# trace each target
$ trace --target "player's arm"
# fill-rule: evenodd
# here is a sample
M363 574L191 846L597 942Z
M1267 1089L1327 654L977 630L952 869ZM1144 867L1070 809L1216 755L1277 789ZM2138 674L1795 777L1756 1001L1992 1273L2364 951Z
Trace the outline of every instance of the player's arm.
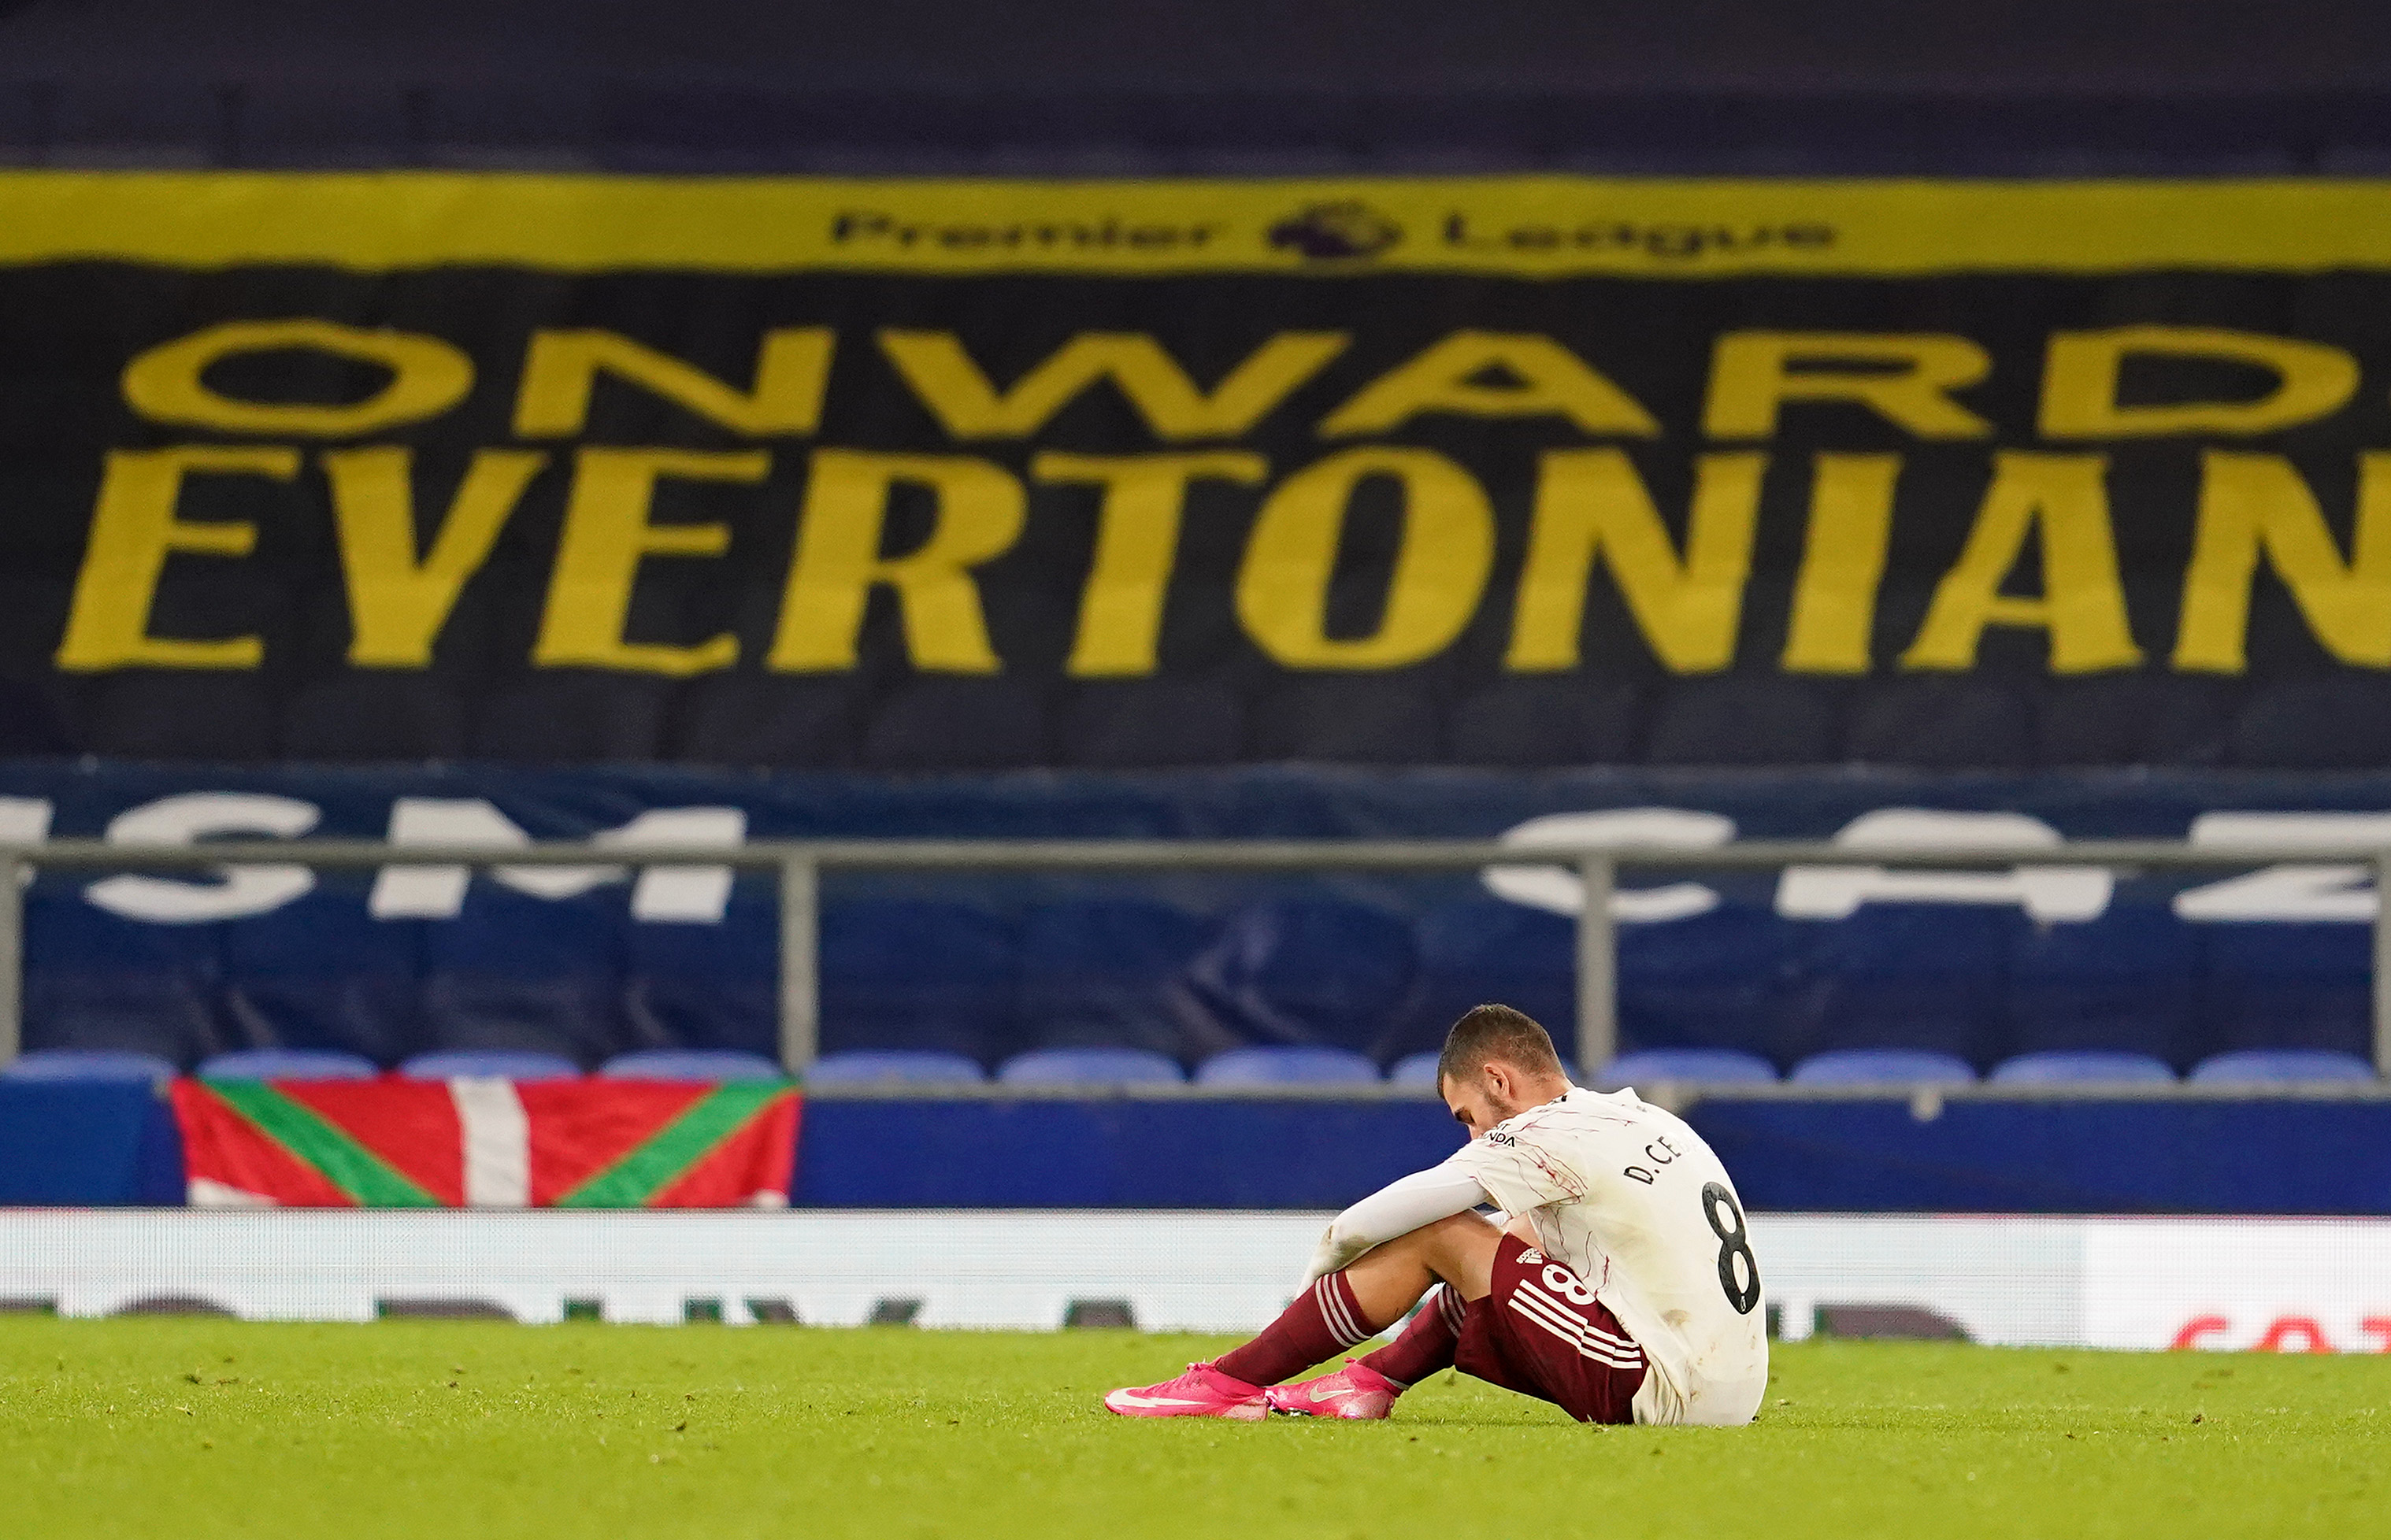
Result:
M1448 1163L1402 1178L1341 1213L1332 1223L1314 1251L1306 1282L1341 1269L1376 1246L1455 1214L1467 1212L1491 1201L1476 1175Z

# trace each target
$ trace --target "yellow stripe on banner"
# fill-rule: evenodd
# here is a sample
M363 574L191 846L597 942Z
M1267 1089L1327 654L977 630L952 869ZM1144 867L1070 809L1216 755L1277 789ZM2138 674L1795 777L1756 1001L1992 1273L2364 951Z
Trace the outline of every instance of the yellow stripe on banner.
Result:
M2391 182L2318 180L2048 183L1604 179L1544 176L1330 180L1118 182L660 178L407 173L335 174L18 172L0 173L0 264L98 258L195 268L310 263L371 273L471 263L575 272L672 269L751 274L818 270L933 274L1028 272L1079 274L1454 272L1533 277L1602 274L1678 277L1787 274L1898 276L1978 271L2085 273L2165 268L2297 272L2391 267Z

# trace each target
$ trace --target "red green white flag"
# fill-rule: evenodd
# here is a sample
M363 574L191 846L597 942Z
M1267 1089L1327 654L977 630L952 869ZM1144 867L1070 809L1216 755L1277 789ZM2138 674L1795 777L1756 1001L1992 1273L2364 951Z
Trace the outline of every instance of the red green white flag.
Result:
M691 1083L599 1080L518 1084L496 1079L176 1083L172 1097L185 1148L189 1200L194 1206L394 1207L776 1207L787 1204L800 1104L795 1087L780 1082Z

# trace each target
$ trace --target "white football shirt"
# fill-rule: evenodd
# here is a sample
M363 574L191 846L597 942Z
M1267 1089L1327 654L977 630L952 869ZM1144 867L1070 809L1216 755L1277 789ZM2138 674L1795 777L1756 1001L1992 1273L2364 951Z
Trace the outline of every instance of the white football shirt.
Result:
M1543 1251L1575 1272L1642 1347L1650 1370L1633 1402L1637 1422L1740 1425L1751 1421L1764 1400L1767 1373L1767 1345L1761 1280L1741 1205L1723 1163L1689 1124L1626 1090L1609 1095L1573 1086L1565 1096L1508 1119L1448 1159L1446 1168L1472 1176L1500 1208L1530 1220Z

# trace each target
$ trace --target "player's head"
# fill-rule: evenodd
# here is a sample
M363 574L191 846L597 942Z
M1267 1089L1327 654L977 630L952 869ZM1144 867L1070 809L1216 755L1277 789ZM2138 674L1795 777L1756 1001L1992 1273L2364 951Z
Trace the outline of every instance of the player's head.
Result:
M1450 1030L1438 1063L1438 1087L1456 1119L1476 1137L1501 1122L1563 1094L1570 1084L1548 1032L1527 1014L1501 1004L1480 1005L1464 1014Z

